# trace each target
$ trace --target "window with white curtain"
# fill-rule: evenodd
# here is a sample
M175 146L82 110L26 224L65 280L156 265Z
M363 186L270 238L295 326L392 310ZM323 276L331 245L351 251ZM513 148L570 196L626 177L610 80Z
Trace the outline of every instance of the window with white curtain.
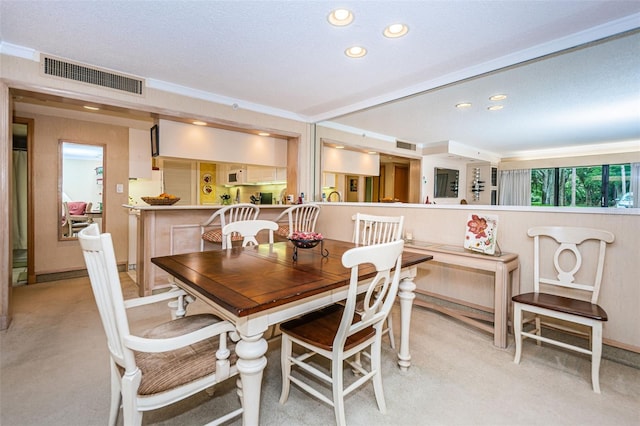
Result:
M634 178L637 186L639 172L629 163L623 164L610 164L574 167L563 167L532 169L530 173L531 185L531 205L538 206L598 207L609 207L626 208L634 206L633 187Z
M531 170L527 169L520 169L518 170L504 170L499 172L499 205L503 205L526 206L531 205Z

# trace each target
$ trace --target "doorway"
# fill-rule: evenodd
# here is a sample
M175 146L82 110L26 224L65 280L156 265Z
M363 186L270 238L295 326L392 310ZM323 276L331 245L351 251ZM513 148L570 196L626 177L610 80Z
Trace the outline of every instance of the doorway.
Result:
M404 165L394 165L394 197L395 199L405 203L409 202L409 170L408 166Z
M346 196L345 201L350 202L359 202L359 191L360 187L359 182L359 176L353 175L346 175Z
M31 176L31 161L33 126L33 119L13 118L12 129L12 221L11 225L13 257L12 285L16 286L35 282L33 252L33 222Z

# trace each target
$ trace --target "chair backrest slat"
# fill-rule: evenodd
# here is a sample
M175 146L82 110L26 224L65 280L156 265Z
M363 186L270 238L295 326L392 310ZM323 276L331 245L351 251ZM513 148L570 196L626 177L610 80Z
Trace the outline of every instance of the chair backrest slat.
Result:
M94 223L81 231L78 236L89 275L92 288L106 336L109 349L115 362L126 369L131 370L136 368L134 354L123 345L123 337L129 335L130 331L123 297L111 235L107 233L101 234L98 225Z
M541 292L540 284L581 290L590 294L589 299L591 303L597 303L601 285L607 244L614 242L614 235L607 231L596 229L576 227L544 226L531 228L527 231L529 236L534 238L534 292ZM547 257L542 258L545 253L550 253ZM590 259L586 263L584 259ZM572 256L573 260L567 259ZM593 272L589 273L586 268Z
M315 232L315 227L320 210L320 206L315 203L308 203L306 204L301 204L292 206L284 210L275 220L275 222L279 222L286 217L288 224L288 231L289 235L294 232Z
M391 217L389 216L378 216L358 213L354 216L355 222L353 242L359 245L368 245L385 243L402 239L403 226L404 222L404 216Z
M342 262L345 267L351 268L351 275L347 298L343 315L339 328L334 340L334 348L343 348L346 340L350 336L367 327L382 327L382 323L389 314L398 291L400 276L402 252L404 247L404 241L400 239L391 242L353 248L343 254ZM368 284L364 297L363 311L356 313L356 306L358 297L359 275L359 267L370 267L372 264L375 268L377 274Z
M223 237L226 241L226 249L232 249L232 235L236 233L243 237L242 247L249 245L258 245L259 243L256 239L256 235L263 230L269 230L269 244L273 244L274 240L274 233L278 228L278 224L275 222L267 220L243 220L230 223L224 226L222 230Z
M213 227L217 219L221 230L226 225L238 221L254 220L258 218L260 210L258 205L247 203L241 203L223 207L212 214L209 219L200 225L201 231L201 235L204 234L207 229ZM204 240L201 239L200 244L200 250L204 251ZM222 238L222 248L226 249L226 239Z

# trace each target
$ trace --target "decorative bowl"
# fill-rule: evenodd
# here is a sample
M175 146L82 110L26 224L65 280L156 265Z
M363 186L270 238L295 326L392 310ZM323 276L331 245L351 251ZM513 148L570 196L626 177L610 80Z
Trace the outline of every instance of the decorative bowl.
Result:
M145 202L150 205L172 205L179 201L181 199L178 197L173 198L157 197L141 197L141 199Z
M322 240L323 239L291 239L290 237L290 240L296 247L301 248L312 248L318 245Z
M313 232L302 232L296 231L289 236L289 240L298 248L312 248L316 246L323 240L323 236L321 234Z

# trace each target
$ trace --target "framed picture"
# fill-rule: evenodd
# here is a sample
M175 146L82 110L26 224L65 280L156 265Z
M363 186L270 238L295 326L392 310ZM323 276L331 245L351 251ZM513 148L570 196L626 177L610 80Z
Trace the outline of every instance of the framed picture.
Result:
M470 214L467 219L465 235L464 248L486 254L492 255L496 254L498 221L498 217L494 215L484 215Z
M350 178L349 181L349 191L352 192L357 192L358 190L358 179L356 178Z
M152 127L150 131L151 137L151 157L155 157L159 156L159 131L158 126L157 124Z

